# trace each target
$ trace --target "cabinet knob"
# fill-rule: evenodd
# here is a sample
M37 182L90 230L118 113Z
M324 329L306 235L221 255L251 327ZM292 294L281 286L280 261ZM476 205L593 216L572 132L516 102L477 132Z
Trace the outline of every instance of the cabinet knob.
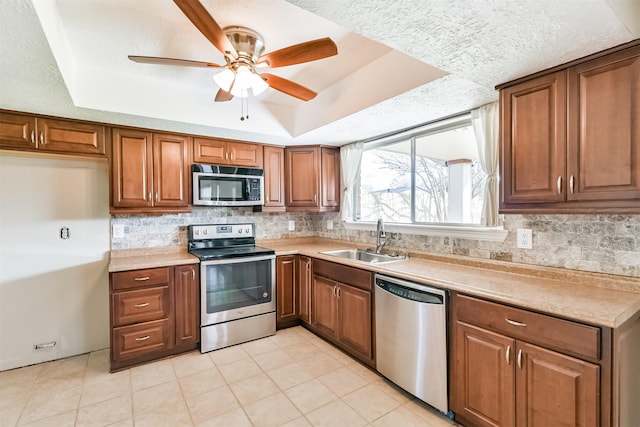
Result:
M559 176L557 180L557 189L559 194L563 193L562 192L562 176Z

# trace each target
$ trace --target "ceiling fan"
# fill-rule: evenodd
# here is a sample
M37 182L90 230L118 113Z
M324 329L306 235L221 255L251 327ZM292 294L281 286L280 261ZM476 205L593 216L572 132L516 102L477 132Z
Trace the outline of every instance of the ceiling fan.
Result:
M128 55L131 61L150 64L169 65L223 69L213 77L220 88L214 100L219 102L231 100L234 96L247 97L250 88L254 95L261 93L269 87L304 101L312 100L317 93L297 83L270 73L258 73L258 69L283 67L323 59L337 54L337 46L329 37L317 39L290 46L265 54L263 38L256 32L246 27L233 26L221 28L198 0L174 0L175 3L200 32L224 55L226 63L223 65L207 62L159 57L139 56Z

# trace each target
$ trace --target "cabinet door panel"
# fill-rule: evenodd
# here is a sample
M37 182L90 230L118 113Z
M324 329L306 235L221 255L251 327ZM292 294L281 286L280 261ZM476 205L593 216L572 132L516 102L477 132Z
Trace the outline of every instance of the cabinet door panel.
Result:
M532 345L518 341L517 349L520 361L516 375L517 425L522 427L571 426L582 426L587 427L599 425L599 382L600 370L599 366Z
M285 204L284 189L284 148L280 147L276 147L264 146L264 175L265 195L264 206L270 208L284 208Z
M311 313L311 325L320 332L329 337L335 339L337 336L338 322L337 309L337 299L335 295L337 287L336 282L314 275L312 285L312 305L313 309Z
M322 202L322 207L338 207L340 204L340 165L339 150L337 149L322 147L321 152L321 166L322 170L321 174Z
M193 138L193 157L195 162L218 164L227 164L227 142L223 140L212 139L208 138Z
M312 265L311 258L304 256L299 256L298 261L298 280L296 284L298 290L297 294L298 300L297 307L298 311L298 315L303 322L310 323L311 307L311 301Z
M515 340L462 322L456 322L455 333L455 349L454 370L452 378L451 407L454 412L472 424L480 426L515 426L515 415L514 411L515 403L514 396L515 378L513 365L515 349Z
M105 155L105 127L98 125L60 120L42 119L37 119L38 137L38 148L49 151L62 152L73 154L92 154Z
M113 207L152 207L152 201L152 134L148 132L120 129L114 129L112 137L113 150L112 163L112 187Z
M320 204L318 199L319 185L319 151L318 147L299 148L285 149L286 161L286 189L285 191L287 207L318 207Z
M35 117L30 116L6 113L0 113L0 147L7 148L36 149L36 136L35 132L36 126L36 121Z
M295 321L296 317L296 293L295 278L296 274L295 263L295 256L281 256L276 259L277 297L277 314L276 312L277 325L280 326L288 322Z
M122 292L112 293L113 326L122 326L134 323L160 319L170 316L171 311L170 306L172 298L169 295L169 286L165 286Z
M154 134L153 138L154 178L154 206L175 207L185 207L189 205L188 196L188 144L189 142L188 137L166 134Z
M569 70L569 141L568 176L573 178L573 191L569 191L566 197L570 200L620 200L640 198L640 47L635 48L579 65Z
M564 201L566 185L564 181L565 169L566 139L565 70L509 87L501 91L502 125L502 203L522 203ZM560 178L560 190L558 184Z
M250 167L255 168L263 168L263 147L259 144L253 144L229 142L228 146L229 156L229 163L233 165Z
M371 293L357 288L340 284L338 290L338 333L339 341L344 345L368 359L372 359L373 355L372 348L372 334Z
M193 265L179 266L175 266L175 281L174 285L175 295L175 342L177 347L183 350L195 349L200 340L199 313L200 308L199 301L199 273L198 264Z

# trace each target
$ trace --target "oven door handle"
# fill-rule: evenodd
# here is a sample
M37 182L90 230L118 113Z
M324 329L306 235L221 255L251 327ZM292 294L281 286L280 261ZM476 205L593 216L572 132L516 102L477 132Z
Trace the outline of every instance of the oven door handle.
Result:
M226 258L213 260L201 261L201 266L205 266L225 264L245 263L250 262L269 260L275 260L276 256L274 255L252 256L245 256L234 258Z

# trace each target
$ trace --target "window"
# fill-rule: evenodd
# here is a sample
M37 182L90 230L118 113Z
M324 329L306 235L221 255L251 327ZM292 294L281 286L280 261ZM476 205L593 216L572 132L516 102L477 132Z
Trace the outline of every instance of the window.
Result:
M480 223L486 175L478 162L477 146L470 119L467 115L448 124L436 127L408 136L365 144L359 176L354 188L355 200L355 220L371 222L381 218L387 222L402 224L456 224L471 225Z

